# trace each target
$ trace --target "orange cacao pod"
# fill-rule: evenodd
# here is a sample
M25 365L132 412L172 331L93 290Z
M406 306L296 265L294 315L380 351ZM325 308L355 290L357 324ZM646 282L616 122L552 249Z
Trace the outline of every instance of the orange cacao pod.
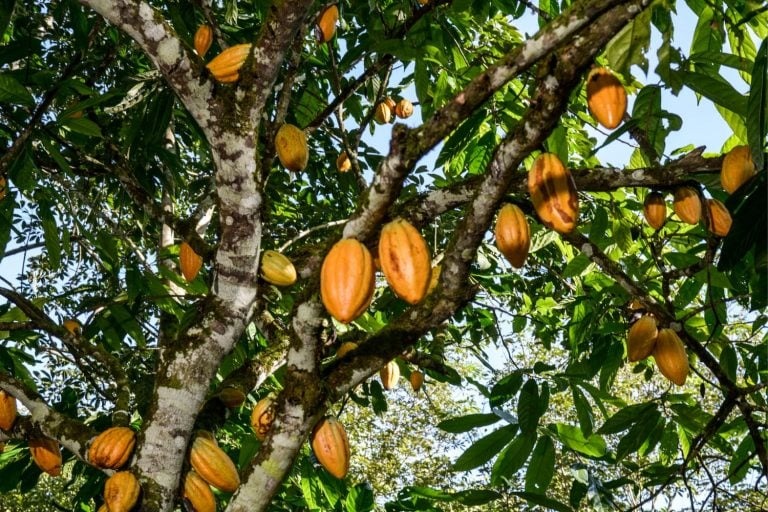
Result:
M195 252L190 245L183 241L180 246L179 257L181 273L188 282L190 282L194 280L202 266L202 257Z
M240 478L236 466L225 452L219 448L212 434L208 432L200 432L194 440L190 454L190 463L193 469L209 484L224 492L234 492L240 484Z
M216 512L216 503L215 498L208 484L194 471L189 471L185 477L183 491L183 498L191 508L191 512Z
M94 465L100 468L113 469L118 469L124 466L132 454L135 444L135 433L131 428L118 426L110 428L95 437L88 451L88 460Z
M577 223L579 206L578 197L573 179L569 171L555 154L549 153L543 153L536 158L528 174L528 189L533 204L542 223L548 227L560 233L569 233L574 229Z
M730 230L732 223L732 218L728 210L724 204L718 200L711 198L706 200L706 206L708 210L707 225L709 231L719 237L725 237Z
M198 55L203 58L211 46L213 39L213 29L208 25L201 25L197 30L194 36L194 47Z
M131 472L125 471L115 473L106 480L104 488L104 497L105 503L109 512L127 512L133 508L138 501L140 490L140 486L135 476Z
M226 49L210 61L206 66L217 81L224 83L229 83L236 82L239 78L239 71L249 55L251 48L251 44L237 44Z
M408 100L403 98L396 104L394 112L397 117L404 119L408 118L412 115L414 110L412 102Z
M416 370L411 373L409 380L411 385L414 392L418 392L422 386L424 382L424 374L420 371Z
M373 264L371 255L367 248L355 239L342 239L334 245L326 256L321 269L320 284L322 302L330 314L339 321L343 323L351 322L364 312L372 301L375 284Z
M624 87L611 71L603 67L597 67L590 72L587 79L587 102L590 113L598 123L608 129L614 129L620 124L626 111L627 103L627 96Z
M0 430L9 431L12 429L17 413L17 406L15 397L0 389Z
M725 156L722 163L720 178L722 187L730 194L739 188L744 183L757 173L756 166L752 159L749 146L743 145L732 148Z
M305 132L294 125L285 123L279 128L275 137L275 145L278 157L282 165L289 170L296 172L301 171L306 168L309 158L309 151Z
M30 438L28 443L31 455L34 461L39 468L51 476L59 476L62 468L62 457L59 444L56 440L44 437L38 437L36 438Z
M6 179L2 176L0 176L0 201L4 199L6 195L7 191L7 183Z
M666 205L663 193L656 191L654 191L647 194L644 202L643 213L647 222L652 228L657 229L662 227L666 220Z
M295 283L297 279L297 273L295 268L290 259L278 252L273 250L265 250L262 255L260 264L261 270L261 276L269 283L279 286L289 286Z
M374 117L375 121L379 124L386 124L390 122L391 116L391 110L389 106L383 101L375 105Z
M389 390L393 389L397 386L400 375L400 370L398 365L394 360L388 362L385 366L381 368L380 373L380 378L384 389Z
M339 18L339 12L338 7L334 4L323 10L319 15L316 22L317 28L316 33L318 42L322 43L330 41L334 37L337 22Z
M262 441L265 439L270 429L275 417L275 411L274 396L270 394L263 398L255 405L250 418L250 422L257 438Z
M513 204L505 204L499 212L495 226L494 232L498 249L515 268L520 268L523 266L528 254L530 246L530 229L525 215L519 207Z
M334 417L325 417L319 421L315 427L311 436L311 446L316 457L322 466L332 475L337 478L341 479L345 477L349 469L350 455L350 449L348 439L343 425Z
M400 218L388 223L382 228L378 248L378 255L384 276L397 295L412 304L418 303L426 296L431 274L431 259L426 242L417 229L404 219Z
M344 342L338 349L336 353L336 357L340 359L350 352L358 348L358 344L354 342Z
M689 367L687 355L682 341L673 329L665 328L659 331L653 355L660 372L668 379L678 386L682 386L685 382L689 372Z
M651 354L655 346L658 332L656 319L650 315L643 315L630 327L627 342L628 361L633 362L645 359Z
M79 336L82 332L82 328L80 322L74 319L67 319L63 321L63 327L73 335Z
M675 190L673 206L675 212L682 221L694 225L701 220L702 206L698 192L693 187L681 187Z
M220 390L217 395L218 399L228 408L236 408L241 406L244 402L246 398L246 394L239 388L232 386L226 386Z
M347 155L346 151L342 151L339 155L336 161L337 170L342 173L346 172L350 170L352 166L351 161Z

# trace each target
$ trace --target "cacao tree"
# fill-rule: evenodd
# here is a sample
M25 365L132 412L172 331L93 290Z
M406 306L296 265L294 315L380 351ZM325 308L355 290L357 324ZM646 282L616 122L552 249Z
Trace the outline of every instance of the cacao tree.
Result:
M766 138L768 131L768 7L757 1L600 0L548 1L389 0L372 2L95 0L1 1L0 6L0 258L0 388L15 401L1 410L0 490L31 494L47 465L36 464L29 447L44 441L62 447L63 475L79 489L67 502L76 510L123 509L154 511L222 509L230 512L272 510L508 510L528 505L557 510L636 509L662 504L673 508L759 510L767 507L768 241ZM334 422L319 464L307 443L318 423L354 406L373 410L378 422L395 393L383 389L378 374L391 361L406 379L416 370L426 375L425 401L432 387L480 404L478 410L433 419L437 429L467 438L451 457L454 474L420 483L406 478L398 491L377 496L359 472L348 474L342 422ZM706 127L674 99L691 94L721 120L721 147L701 146ZM111 427L130 427L136 440L115 442L112 453L99 440L99 457L89 452L97 436ZM258 439L249 418L256 402L272 395L262 426ZM214 487L184 486L191 468ZM335 351L348 341L357 345L341 357ZM672 143L676 131L685 135L685 144Z

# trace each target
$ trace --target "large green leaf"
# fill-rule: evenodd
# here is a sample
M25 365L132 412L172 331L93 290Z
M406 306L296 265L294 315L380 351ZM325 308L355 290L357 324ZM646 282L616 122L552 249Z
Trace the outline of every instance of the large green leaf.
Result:
M608 450L605 442L601 436L594 434L585 438L578 427L574 427L560 423L556 424L558 438L565 446L579 453L592 457L599 458L604 456Z
M487 462L499 453L501 450L514 435L517 430L517 425L507 425L487 435L475 442L466 450L458 458L453 465L453 469L457 471L466 471L478 467Z
M460 433L469 431L475 428L487 426L497 422L501 419L495 414L471 414L463 416L444 420L438 423L437 427L447 432L454 433Z
M502 451L494 464L491 474L491 484L495 486L508 484L513 478L516 472L521 469L533 449L536 442L536 437L535 433L527 433L523 432L508 444L504 450Z
M747 137L753 159L758 169L764 169L764 156L768 134L768 37L762 43L756 57L752 71L752 80L747 105L746 123L747 127Z
M526 473L525 486L525 491L534 493L544 494L553 478L555 469L555 448L552 439L547 435L542 435L539 439L534 449L530 459Z
M714 103L723 107L742 117L746 116L747 112L747 98L738 92L733 86L720 76L715 77L699 72L687 72L683 74L683 82L696 93L705 97Z
M27 88L17 81L14 77L7 73L0 73L0 102L4 103L22 105L28 107L34 106L35 102L33 97Z

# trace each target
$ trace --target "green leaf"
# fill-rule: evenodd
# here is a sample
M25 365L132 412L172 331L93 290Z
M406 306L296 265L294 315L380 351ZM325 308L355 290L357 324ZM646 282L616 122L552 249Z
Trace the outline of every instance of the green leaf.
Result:
M628 429L637 422L644 416L652 412L657 410L656 404L652 402L646 402L625 407L606 420L606 421L597 432L601 434L614 434Z
M586 438L593 433L593 418L592 409L588 401L579 388L572 384L572 394L575 408L581 431Z
M51 203L42 200L39 204L39 212L41 220L48 259L51 268L55 270L59 268L61 263L61 247L59 237L59 232L55 218L51 210Z
M491 474L491 485L496 486L505 484L512 480L516 472L523 467L534 446L536 439L536 433L521 433L502 451L494 464Z
M616 450L616 456L617 460L621 460L629 454L637 451L645 442L656 428L662 415L657 410L653 410L639 419L639 420L620 441Z
M367 484L358 484L351 488L345 499L345 507L348 512L368 512L374 510L374 495L371 487Z
M35 103L34 99L30 92L25 87L9 74L5 73L0 73L0 102L5 103L22 105L28 107L33 107Z
M494 457L516 432L518 428L517 425L508 425L489 434L472 444L456 461L453 466L454 471L468 471L484 464Z
M607 450L605 441L598 435L593 435L585 438L578 427L574 427L560 423L556 425L559 440L567 447L579 453L592 457L599 458L604 456Z
M91 120L82 117L80 118L67 118L61 121L61 125L77 133L91 137L101 138L102 136L101 130L99 126Z
M564 278L576 277L582 275L587 269L591 265L591 261L587 255L583 253L580 253L569 261L562 273Z
M725 345L720 355L720 365L728 377L735 382L737 378L738 360L735 349L730 345Z
M646 71L648 63L645 54L650 45L651 29L651 19L652 13L650 9L646 9L622 29L608 44L605 51L605 56L612 68L623 75L628 75L631 65L637 65Z
M762 43L757 54L752 71L752 80L747 105L746 125L747 129L747 138L757 169L764 169L764 150L768 133L768 37Z
M573 512L573 509L569 506L556 500L535 493L527 492L512 492L511 494L521 497L530 503L543 506L550 510L554 510L560 512Z
M699 72L687 72L683 74L683 82L696 93L729 110L742 117L745 117L747 113L747 99L719 75L716 78Z
M508 401L518 393L523 382L523 376L521 372L515 371L504 377L495 384L491 390L490 400L490 405L493 407L499 407Z
M454 494L454 501L462 504L466 506L481 506L498 499L502 497L502 495L495 491L484 489L471 489L469 490L461 491Z
M3 200L0 200L0 262L5 253L5 249L11 237L11 229L13 225L13 214L16 205L12 195L8 194Z
M15 0L0 0L0 37L4 34L7 28L10 21L15 4Z
M742 481L746 476L750 468L749 461L755 453L754 441L748 432L740 443L733 455L730 462L728 472L729 480L731 484L736 484Z
M500 418L494 414L470 414L441 421L437 426L440 429L446 432L455 433L460 433L469 431L473 429L490 425L499 421Z
M554 475L555 465L555 450L553 440L547 435L540 436L532 455L526 472L525 489L528 492L544 494L548 487Z
M535 380L529 379L523 386L519 396L517 409L518 413L518 419L521 431L528 433L535 432L539 419L543 411L540 410L538 387Z

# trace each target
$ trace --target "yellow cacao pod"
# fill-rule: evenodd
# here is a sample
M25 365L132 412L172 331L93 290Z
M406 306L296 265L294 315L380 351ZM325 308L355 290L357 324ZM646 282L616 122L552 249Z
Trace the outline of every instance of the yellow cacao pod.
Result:
M78 320L72 319L66 319L63 323L63 327L73 335L78 336L81 334L82 330L81 324Z
M441 265L435 265L431 270L431 275L430 280L427 291L427 294L431 294L436 288L438 284L441 271Z
M97 511L98 512L109 512L108 508L107 508L106 504L102 504Z
M217 393L218 398L226 407L231 409L240 407L246 401L246 394L239 388L232 386L226 386Z
M179 258L181 273L188 282L194 281L202 266L202 257L197 254L187 242L182 242L180 246Z
M336 27L339 17L339 12L338 7L334 4L323 10L319 15L316 23L317 27L316 34L319 43L324 43L330 41L333 37L336 31Z
M275 139L275 145L278 157L282 165L289 170L295 172L299 172L306 168L309 158L309 151L305 132L292 124L283 124L278 130Z
M337 478L342 479L345 477L349 469L350 457L350 449L348 439L343 425L334 417L325 417L319 421L315 427L311 436L311 446L316 457L322 466L332 475Z
M0 430L9 431L11 430L16 418L17 412L17 405L15 397L0 389Z
M732 218L726 206L721 201L711 198L706 200L706 205L708 212L707 223L707 227L710 232L719 237L725 237L730 230L732 223Z
M95 437L88 451L88 460L94 465L100 468L111 469L118 469L124 466L132 454L136 440L135 433L131 428L118 426L110 428L101 433Z
M183 491L183 497L190 508L190 512L216 512L216 503L215 498L208 484L194 471L189 471L185 477Z
M349 323L362 314L372 301L375 284L373 264L371 255L367 248L355 239L342 239L334 245L326 256L321 269L320 284L322 302L329 313L340 322Z
M743 145L732 148L725 156L722 163L720 178L722 187L730 194L734 192L753 176L757 173L755 164L752 159L749 146Z
M239 44L227 48L209 62L206 66L217 81L224 83L229 83L236 82L239 78L239 71L249 55L251 48L251 44Z
M381 368L380 373L380 378L384 389L389 390L393 389L397 386L400 375L400 370L398 364L394 361L389 361L385 366Z
M608 129L614 129L621 123L627 107L627 94L622 84L611 71L603 67L597 67L590 72L587 79L587 102L590 113L598 123Z
M212 434L205 432L199 432L194 441L190 454L190 463L193 469L209 484L224 492L234 492L240 484L240 478L236 466L225 452L219 448Z
M421 388L424 382L424 374L420 371L416 370L411 373L409 380L411 385L414 392L418 392Z
M578 197L573 179L569 171L555 154L549 153L542 153L535 160L529 171L528 178L528 188L532 202L541 221L544 225L560 233L569 233L576 227L579 208Z
M686 381L689 371L689 367L687 355L682 341L673 329L665 328L659 331L653 354L656 363L661 373L668 379L678 386L682 386Z
M378 254L383 274L391 287L397 295L413 305L420 302L426 295L430 280L431 270L431 259L426 242L417 229L404 219L398 218L382 227L378 248Z
M694 225L700 221L702 212L702 204L698 192L693 187L681 187L675 190L673 206L675 212L683 222Z
M656 343L658 332L656 319L650 315L643 315L630 327L627 340L628 361L633 362L645 359L652 353Z
M270 394L257 402L251 414L250 422L257 438L262 441L265 439L270 429L275 417L275 409L274 396Z
M494 232L496 240L496 246L514 268L521 268L524 264L528 254L530 246L530 230L528 222L524 214L520 208L513 204L505 204L501 209L497 217Z
M643 213L648 225L657 230L663 226L666 220L666 203L664 199L664 195L660 192L654 191L647 194L644 202Z
M403 119L409 118L413 113L414 110L412 102L404 98L396 104L395 109L395 115L400 118Z
M137 504L140 493L140 486L138 481L132 473L127 471L113 473L106 481L104 488L104 497L105 503L109 512L128 512Z
M382 101L375 106L374 115L374 120L379 124L386 124L390 122L391 116L391 109L386 103Z
M352 165L351 161L346 152L347 151L342 151L339 155L336 161L337 170L343 173L348 171L351 169Z
M29 438L29 447L31 455L34 461L39 468L51 476L59 476L62 468L62 457L59 443L55 440L44 437Z
M208 25L201 25L197 30L194 36L194 46L195 50L200 57L203 58L211 46L213 39L213 29Z
M358 348L358 344L354 342L344 342L338 349L335 356L339 359L344 357L345 355Z
M278 252L273 250L267 250L263 252L260 265L261 267L261 276L268 282L280 286L289 286L295 283L297 279L297 273L295 268L290 259Z

